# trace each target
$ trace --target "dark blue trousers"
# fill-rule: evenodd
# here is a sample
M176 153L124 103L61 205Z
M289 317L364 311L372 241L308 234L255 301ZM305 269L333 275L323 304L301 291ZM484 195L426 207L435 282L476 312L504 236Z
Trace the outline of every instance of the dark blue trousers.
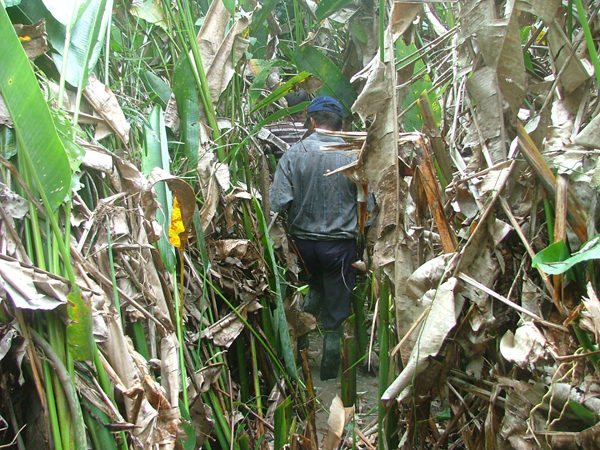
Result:
M350 239L326 241L316 241L301 239L293 237L295 243L309 273L309 287L311 291L311 301L320 301L321 321L325 330L340 331L342 323L350 316L352 294L355 284L356 274L353 265L357 258L356 239Z

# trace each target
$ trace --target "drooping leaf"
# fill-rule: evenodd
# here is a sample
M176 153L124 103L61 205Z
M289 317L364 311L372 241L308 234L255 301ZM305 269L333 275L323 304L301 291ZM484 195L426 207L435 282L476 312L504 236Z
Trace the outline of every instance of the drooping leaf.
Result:
M173 79L173 91L176 97L180 120L180 139L183 143L184 149L184 153L189 162L189 167L195 168L198 162L198 157L200 137L200 131L199 94L197 89L193 71L187 54L182 54L176 64Z
M3 49L2 64L0 64L0 89L13 122L19 144L19 151L27 154L40 181L41 187L46 194L52 208L56 209L66 199L71 180L69 161L63 145L59 138L47 104L28 59L19 41L5 9L0 7L0 39Z
M180 178L172 175L159 167L155 167L150 175L149 180L153 185L160 181L166 182L175 199L171 215L172 221L175 222L169 230L169 238L172 245L181 248L186 245L188 234L191 228L193 218L196 208L196 199L194 190L187 182Z
M164 9L161 2L156 0L147 0L142 2L133 2L130 10L131 14L142 19L151 24L157 25L167 31Z
M117 133L126 148L127 148L129 141L130 124L128 122L115 95L110 88L99 81L93 73L88 77L87 85L84 90L84 94L86 98L98 114L100 114L113 131Z
M569 253L565 243L560 241L549 246L545 249L538 253L532 262L532 266L540 269L548 274L554 275L561 274L572 268L577 263L594 259L600 259L600 237L598 236L589 241L576 253L569 257Z
M93 357L93 332L92 311L90 301L82 296L79 288L75 286L67 297L67 309L70 322L67 328L67 344L71 353L76 360L83 361L91 360Z
M69 288L65 281L51 278L44 272L35 268L22 265L17 260L4 259L0 259L0 285L10 296L15 306L20 309L35 310L51 310L65 304ZM39 287L45 285L52 286L52 291L55 295L51 296L46 293Z
M356 93L349 81L331 60L316 48L308 44L302 46L294 53L294 57L297 67L301 70L306 71L311 73L324 82L324 85L317 92L318 95L327 95L338 99L342 105L344 110L344 116L350 115L352 105L356 99Z
M150 71L145 71L140 74L140 78L141 78L147 90L151 93L155 95L154 100L157 103L165 109L170 98L172 93L172 89L160 78Z

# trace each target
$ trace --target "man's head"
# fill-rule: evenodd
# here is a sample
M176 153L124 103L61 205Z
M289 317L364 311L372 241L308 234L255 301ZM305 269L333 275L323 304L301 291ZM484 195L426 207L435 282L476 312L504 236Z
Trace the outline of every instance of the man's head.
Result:
M339 101L329 96L319 96L312 100L307 109L307 123L304 125L310 130L314 130L314 128L321 128L336 131L342 130L342 123L343 109Z

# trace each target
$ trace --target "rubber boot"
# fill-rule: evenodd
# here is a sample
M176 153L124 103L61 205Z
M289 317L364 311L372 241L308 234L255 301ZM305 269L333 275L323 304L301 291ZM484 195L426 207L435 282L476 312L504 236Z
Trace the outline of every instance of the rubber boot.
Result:
M323 351L321 364L320 377L321 381L333 380L337 377L339 370L341 357L340 350L340 341L343 334L339 331L329 331L324 331L323 346Z
M304 350L309 348L309 333L306 333L297 337L297 346L299 351Z
M302 308L302 312L307 312L311 314L316 317L318 317L322 309L323 297L322 293L316 291L316 290L309 288L308 292L305 296Z

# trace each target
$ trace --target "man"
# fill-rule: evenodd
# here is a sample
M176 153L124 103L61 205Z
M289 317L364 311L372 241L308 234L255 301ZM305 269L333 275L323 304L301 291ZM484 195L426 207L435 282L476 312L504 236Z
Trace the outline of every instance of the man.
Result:
M325 150L321 147L344 143L342 139L315 132L316 128L337 131L341 130L343 110L341 104L333 97L321 96L312 100L307 109L307 128L310 135L287 150L279 161L270 192L271 209L276 212L287 212L287 226L309 273L309 293L312 301L316 299L320 303L321 319L324 330L323 352L320 375L321 380L336 379L339 370L341 327L350 314L351 297L355 282L355 271L351 264L356 261L357 211L357 186L341 173L330 176L324 176L329 171L333 171L354 161L354 157L343 151Z

